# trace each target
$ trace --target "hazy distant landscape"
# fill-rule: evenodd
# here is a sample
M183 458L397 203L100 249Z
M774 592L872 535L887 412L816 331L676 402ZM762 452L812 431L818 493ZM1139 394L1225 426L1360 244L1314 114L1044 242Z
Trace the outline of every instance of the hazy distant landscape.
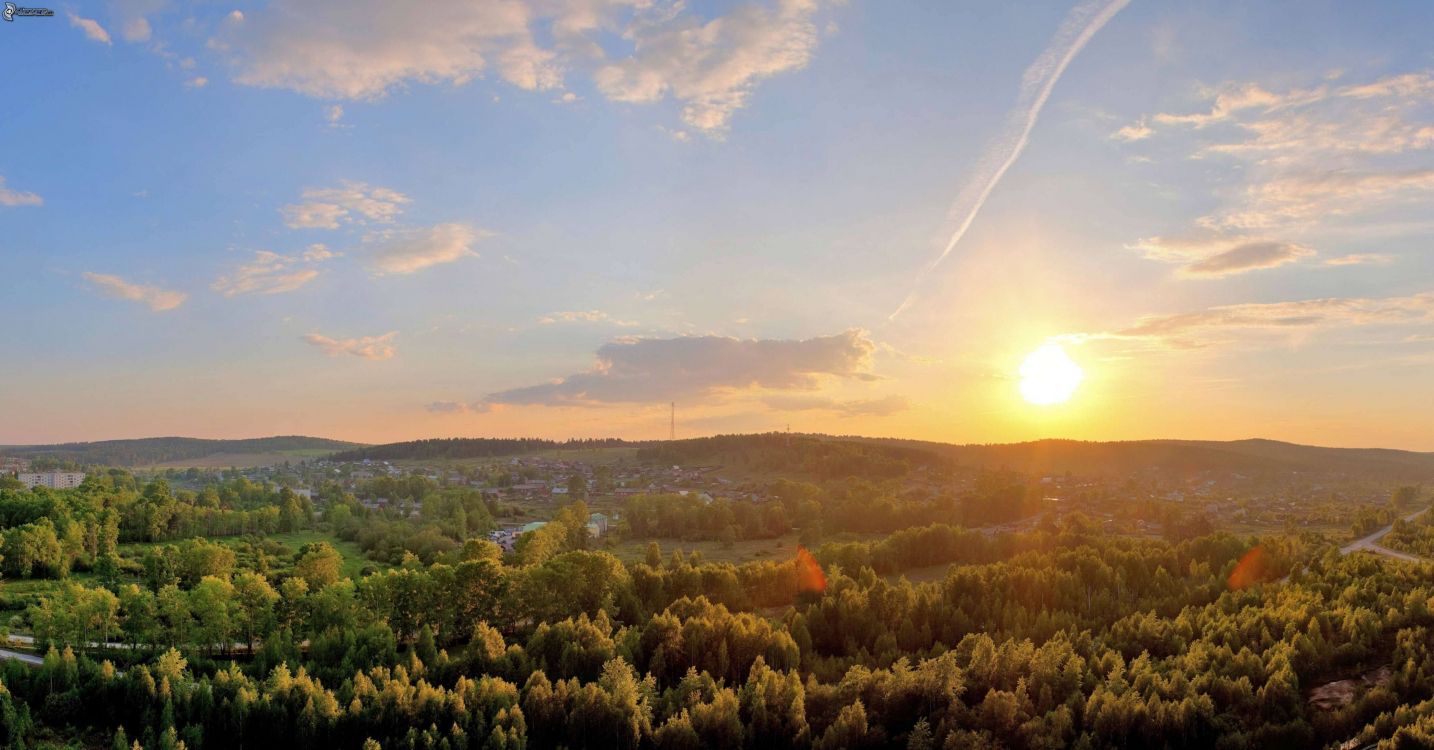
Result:
M1155 440L1108 442L1053 439L1013 444L960 445L922 441L800 434L797 439L895 446L968 466L1012 469L1029 473L1123 474L1142 470L1175 472L1242 471L1258 472L1277 471L1341 474L1421 481L1434 478L1434 453L1374 448L1336 448L1307 446L1262 439L1223 441ZM674 442L612 439L561 441L530 439L434 439L367 446L315 437L290 436L236 440L211 440L188 438L148 438L48 445L0 446L0 455L68 463L165 468L252 468L295 460L333 456L341 460L411 460L470 459L564 450L633 449L663 449L688 458L721 459L723 437Z

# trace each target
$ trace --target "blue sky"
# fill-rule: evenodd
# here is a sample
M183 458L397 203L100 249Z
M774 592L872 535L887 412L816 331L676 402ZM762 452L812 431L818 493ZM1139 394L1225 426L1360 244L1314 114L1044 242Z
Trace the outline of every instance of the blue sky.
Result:
M1357 9L1346 4L956 3L790 0L674 4L660 0L500 0L409 5L282 0L259 5L149 1L54 5L56 15L1 24L8 104L0 111L0 346L12 353L0 397L0 443L161 435L240 436L296 432L377 441L439 435L663 436L672 399L686 435L783 428L973 441L1037 438L1248 437L1434 449L1426 387L1434 362L1434 264L1428 251L1434 141L1433 8L1416 2ZM1057 77L1026 142L946 259L924 274L966 215L959 198L1010 145L1003 135L1022 106L1022 77L1100 10L1111 11ZM1050 341L1063 345L1086 372L1075 399L1049 408L1021 403L1014 376L1024 355Z

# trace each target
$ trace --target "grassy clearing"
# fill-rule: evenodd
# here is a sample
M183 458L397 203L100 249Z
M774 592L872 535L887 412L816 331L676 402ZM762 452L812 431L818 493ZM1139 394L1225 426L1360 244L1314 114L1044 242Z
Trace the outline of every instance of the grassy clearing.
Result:
M297 552L303 545L320 541L329 542L343 557L344 561L341 571L342 576L358 579L361 570L366 566L373 566L380 569L391 568L391 564L372 560L366 557L356 542L342 540L326 532L318 531L298 531L268 535L266 538L283 544Z
M914 584L938 582L944 580L948 572L955 563L942 563L940 564L907 570L883 577L887 580L894 583L903 578Z

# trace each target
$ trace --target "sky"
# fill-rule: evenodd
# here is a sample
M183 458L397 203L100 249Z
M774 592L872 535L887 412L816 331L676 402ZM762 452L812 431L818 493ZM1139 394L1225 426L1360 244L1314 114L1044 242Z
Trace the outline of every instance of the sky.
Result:
M902 437L964 443L1038 439L1269 438L1316 444L1434 450L1434 47L1434 5L1423 2L1028 2L872 0L472 0L227 3L117 0L47 5L55 14L0 22L0 61L7 72L0 132L0 445L154 436L239 437L299 433L374 443L442 436L667 437L674 403L678 437L775 430ZM1060 346L1085 374L1069 401L1038 405L1022 399L1020 368L1028 353Z

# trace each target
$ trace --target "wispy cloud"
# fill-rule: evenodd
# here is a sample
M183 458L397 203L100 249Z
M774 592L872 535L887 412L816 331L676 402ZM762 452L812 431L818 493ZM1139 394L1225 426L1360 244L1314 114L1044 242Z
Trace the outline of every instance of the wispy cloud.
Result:
M227 297L250 294L276 294L297 290L316 278L321 273L313 264L334 256L324 245L314 245L299 256L287 256L264 250L256 251L250 263L242 264L229 273L216 279L211 288Z
M406 275L437 265L453 262L468 257L477 257L473 247L492 233L461 223L445 223L426 228L395 230L370 235L365 242L370 246L372 270L378 275Z
M1429 193L1434 190L1434 168L1400 171L1342 171L1300 174L1272 179L1251 186L1247 192L1248 200L1243 207L1209 218L1207 224L1245 229L1279 227L1323 218L1355 215L1427 200Z
M1006 124L995 140L987 146L971 176L959 194L950 212L957 222L955 229L941 253L922 270L903 302L888 318L895 319L912 303L921 283L955 248L971 225L991 193L1025 148L1043 107L1057 82L1069 64L1097 32L1128 4L1130 0L1087 0L1077 5L1066 15L1051 42L1024 73L1016 107L1008 114Z
M371 186L365 183L345 181L335 188L306 188L301 195L302 202L284 206L280 211L287 227L294 228L338 229L342 223L361 222L389 223L393 221L411 200L406 195L388 188Z
M538 318L538 323L544 325L571 323L607 323L621 327L633 327L639 324L634 321L622 320L612 317L609 313L598 310L589 310L585 311L563 311L551 313Z
M7 187L5 178L0 175L0 205L9 207L28 206L38 206L43 205L43 198L36 193L30 192L18 191Z
M98 288L107 296L118 299L137 302L145 305L155 312L161 312L175 309L185 302L188 297L187 293L165 289L155 286L131 283L118 276L86 272L83 277Z
M1154 134L1154 129L1149 126L1144 119L1139 122L1124 126L1120 128L1110 135L1112 139L1129 142L1143 140Z
M1326 259L1322 265L1332 267L1363 265L1385 265L1393 262L1393 256L1377 253L1355 253Z
M1434 124L1428 121L1428 107L1434 104L1434 76L1424 71L1384 77L1371 82L1337 85L1327 78L1306 86L1276 90L1256 82L1230 83L1204 93L1211 101L1208 110L1185 114L1165 113L1144 116L1127 128L1140 129L1143 138L1182 138L1203 174L1224 177L1212 193L1223 205L1195 221L1195 231L1215 235L1230 246L1228 255L1198 259L1184 275L1216 276L1289 263L1311 253L1303 245L1270 235L1321 238L1408 234L1410 212L1427 203L1434 190L1434 169L1414 154L1434 150ZM1326 265L1351 265L1358 261L1334 259Z
M568 405L589 405L597 403L631 403L702 399L724 392L752 389L783 390L815 390L825 377L872 380L869 370L874 345L863 331L853 329L841 334L798 340L759 340L709 336L656 339L635 338L621 339L606 344L597 351L597 361L591 370L547 383L493 393L482 401L491 404Z
M112 43L109 33L95 20L83 17L71 12L67 14L71 27L80 28L89 39L108 45Z
M490 412L494 409L493 405L483 402L467 403L455 401L433 401L424 406L425 410L434 414L454 415Z
M909 410L911 406L910 399L901 395L891 395L872 399L840 400L828 396L810 395L779 395L763 397L762 402L771 409L779 411L828 411L844 417L872 416L883 417Z
M1181 265L1179 272L1181 276L1189 278L1219 278L1292 263L1314 254L1313 250L1298 244L1257 237L1208 235L1192 237L1152 237L1140 240L1130 247L1141 251L1148 258Z
M335 339L319 333L311 333L301 337L304 341L319 348L329 356L349 355L372 360L384 360L392 358L396 352L392 342L397 337L397 332L390 332L379 336L366 336L354 338Z
M1263 333L1305 333L1343 327L1383 325L1426 325L1434 322L1434 291L1409 296L1378 298L1324 298L1268 303L1248 303L1210 307L1192 312L1145 316L1128 326L1107 332L1070 334L1059 338L1070 341L1113 340L1143 340L1162 347L1187 348L1207 346L1242 334Z

